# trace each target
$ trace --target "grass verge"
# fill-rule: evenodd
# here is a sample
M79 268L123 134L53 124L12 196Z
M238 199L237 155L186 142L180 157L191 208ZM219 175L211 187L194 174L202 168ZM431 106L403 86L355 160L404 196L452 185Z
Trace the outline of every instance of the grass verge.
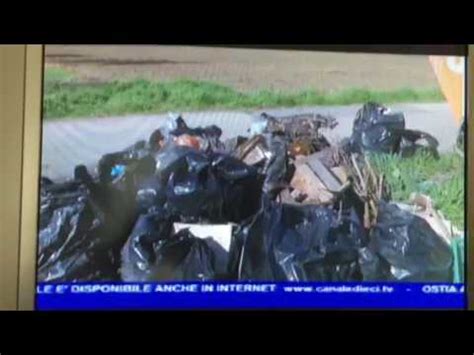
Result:
M425 194L431 197L435 208L441 211L446 218L459 228L463 230L464 224L464 201L465 197L464 184L464 158L455 153L442 154L439 159L435 159L429 155L420 153L410 158L403 158L393 155L372 155L371 159L378 171L383 173L391 187L393 201L408 202L411 193L416 192Z
M44 78L45 84L46 86L50 85L54 83L64 83L71 82L75 80L75 76L70 72L69 71L62 68L54 67L50 67L52 68L46 68Z
M440 102L444 100L441 92L437 89L403 89L388 91L375 91L364 89L350 89L334 92L323 92L312 90L305 90L293 93L288 92L264 90L253 92L240 92L228 86L202 81L182 80L167 82L158 82L143 80L137 80L125 82L115 82L100 84L89 84L72 82L63 74L58 73L45 75L44 108L45 118L97 117L111 115L120 115L138 113L155 113L171 111L184 111L214 109L255 109L273 107L286 107L316 105L343 105L363 103L370 101L375 101L387 104L403 102Z

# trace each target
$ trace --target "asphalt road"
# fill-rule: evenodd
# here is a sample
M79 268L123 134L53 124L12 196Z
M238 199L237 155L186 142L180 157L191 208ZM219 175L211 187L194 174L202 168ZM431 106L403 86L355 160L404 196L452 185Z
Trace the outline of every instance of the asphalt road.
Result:
M74 167L78 164L85 164L92 172L98 159L104 154L122 149L141 139L147 139L153 130L164 125L170 117L166 114L160 115L138 115L122 117L75 119L71 119L59 121L45 121L43 127L42 168L42 175L58 181L71 177ZM339 122L338 126L332 131L327 133L331 139L336 140L348 137L351 133L353 120L357 111L362 105L350 105L352 106L310 107L302 107L287 109L271 109L254 112L217 112L181 113L189 126L201 126L215 124L221 127L223 131L223 138L239 135L246 135L254 116L263 111L277 116L293 113L313 112L333 115ZM439 103L435 104L401 104L391 106L392 110L400 110L405 113L407 128L423 130L435 136L440 142L439 150L445 152L453 149L457 136L458 126L447 104Z

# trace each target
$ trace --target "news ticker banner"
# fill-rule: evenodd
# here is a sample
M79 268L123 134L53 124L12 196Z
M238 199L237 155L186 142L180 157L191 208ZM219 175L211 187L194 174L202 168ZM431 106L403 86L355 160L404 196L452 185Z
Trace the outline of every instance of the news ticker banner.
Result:
M463 284L419 283L298 283L243 282L234 283L226 282L162 282L160 283L42 283L37 286L36 308L40 310L68 310L79 309L83 310L138 309L307 309L339 308L372 309L463 309L466 305L466 297Z

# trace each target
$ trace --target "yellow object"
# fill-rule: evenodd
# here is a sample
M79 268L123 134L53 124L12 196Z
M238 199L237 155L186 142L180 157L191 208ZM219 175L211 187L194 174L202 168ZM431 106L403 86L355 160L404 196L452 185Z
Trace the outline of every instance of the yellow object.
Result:
M464 116L464 82L465 70L464 57L429 56L429 59L434 71L443 93L454 114L455 118L460 125Z

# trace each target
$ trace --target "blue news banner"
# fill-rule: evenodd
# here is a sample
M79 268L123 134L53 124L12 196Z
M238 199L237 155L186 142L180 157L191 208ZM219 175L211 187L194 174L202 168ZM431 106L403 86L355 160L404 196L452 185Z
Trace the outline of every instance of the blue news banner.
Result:
M111 309L266 309L314 309L323 308L388 309L465 309L464 284L455 284L385 283L300 283L240 282L236 283L224 282L167 282L164 283L42 283L37 286L37 310Z

